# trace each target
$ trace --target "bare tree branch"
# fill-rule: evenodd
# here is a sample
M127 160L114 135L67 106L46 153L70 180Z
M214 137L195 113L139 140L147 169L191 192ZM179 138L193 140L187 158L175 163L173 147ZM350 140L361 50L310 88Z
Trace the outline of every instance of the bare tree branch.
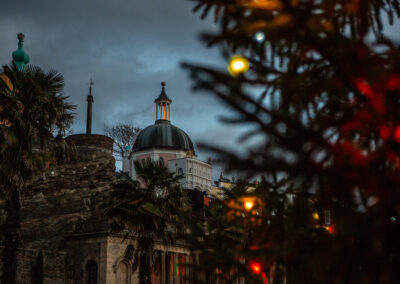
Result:
M114 126L104 125L104 133L108 136L114 140L114 152L117 158L122 158L127 156L127 151L126 147L128 146L132 149L137 136L141 130L141 128L133 126L132 124L124 123L120 123Z

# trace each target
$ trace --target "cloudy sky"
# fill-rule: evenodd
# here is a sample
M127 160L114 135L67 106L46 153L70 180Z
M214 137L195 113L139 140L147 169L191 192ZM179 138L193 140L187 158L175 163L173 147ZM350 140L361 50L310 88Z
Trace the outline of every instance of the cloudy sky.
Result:
M24 50L30 55L32 64L38 65L46 70L54 69L65 75L65 94L69 96L72 103L77 105L77 114L73 129L74 134L85 132L86 100L90 77L94 82L94 119L93 132L102 134L104 124L112 125L122 121L141 127L154 123L155 115L154 99L160 94L160 81L167 81L166 92L172 100L171 121L188 133L195 144L201 141L214 141L234 146L236 131L218 122L218 116L224 112L224 108L210 95L191 92L191 82L186 71L180 68L180 62L197 62L225 67L217 49L208 49L198 38L200 31L216 29L211 19L201 20L198 14L192 14L193 3L183 0L71 0L65 1L44 0L2 1L0 12L0 64L8 64L11 60L11 54L17 47L17 35L20 31L25 34ZM208 154L198 151L199 157L205 160ZM214 172L214 176L219 176L219 170Z
M208 49L198 38L200 32L216 29L211 19L201 20L198 14L192 14L193 2L182 0L78 0L59 1L54 0L2 0L0 8L0 64L11 63L11 54L17 47L17 35L20 31L25 34L25 51L30 55L32 64L38 65L46 70L55 69L64 75L66 84L64 93L69 96L72 103L77 105L77 114L73 129L74 134L85 132L86 102L90 77L94 82L94 119L93 132L102 134L104 124L113 125L121 122L143 127L154 123L155 115L154 99L160 94L160 81L167 81L166 92L173 101L171 113L171 121L189 134L195 144L201 141L211 142L237 148L236 139L239 132L237 128L228 127L218 122L218 116L228 111L212 97L202 93L193 93L190 88L191 82L186 71L180 68L180 62L195 62L224 68L225 64L216 49ZM398 22L395 26L387 28L387 33L400 40L399 32L400 26ZM205 160L210 155L198 150L199 158ZM214 177L219 176L220 168L214 169Z

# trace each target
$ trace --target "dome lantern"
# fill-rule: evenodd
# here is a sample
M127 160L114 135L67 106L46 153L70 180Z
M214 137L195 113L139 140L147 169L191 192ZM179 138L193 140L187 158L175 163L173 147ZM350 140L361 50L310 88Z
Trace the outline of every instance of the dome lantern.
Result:
M23 48L23 44L24 34L20 33L18 35L18 41L19 39L18 45L18 49L12 53L13 62L14 62L19 71L23 71L25 68L26 64L28 64L30 60L30 57L24 52Z
M166 83L165 82L161 82L161 84L162 88L161 93L158 98L154 101L156 105L156 122L159 121L170 121L170 105L172 102L172 100L170 100L165 92L165 87Z

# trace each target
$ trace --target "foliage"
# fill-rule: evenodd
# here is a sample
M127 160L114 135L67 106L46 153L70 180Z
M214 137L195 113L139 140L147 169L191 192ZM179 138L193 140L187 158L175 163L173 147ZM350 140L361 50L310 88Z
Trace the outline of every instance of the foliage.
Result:
M3 66L3 76L7 77L8 84L1 76L0 81L0 190L4 193L6 218L4 225L4 237L5 247L3 256L3 283L15 283L16 272L17 252L20 242L20 212L22 204L22 190L29 182L34 172L44 167L50 158L53 162L66 157L66 145L62 137L65 130L70 126L73 116L72 111L74 107L66 102L67 97L61 95L64 85L64 80L61 74L54 71L45 72L34 66L27 66L23 71L19 71L14 63L10 66Z
M114 126L110 126L104 125L104 134L110 137L114 140L114 152L117 156L121 158L126 157L128 153L125 147L129 146L132 148L135 142L137 136L141 130L141 128L135 127L130 124L120 123Z
M216 22L220 28L218 34L203 34L203 39L211 46L221 46L226 59L238 54L249 61L249 70L233 76L222 70L188 64L184 64L194 81L194 89L209 91L233 110L233 116L223 118L229 124L247 124L251 131L243 136L243 141L256 136L263 141L259 146L246 149L246 155L239 155L214 146L206 146L227 161L227 168L248 174L248 178L263 176L271 183L274 174L289 181L293 186L293 203L282 207L282 227L271 227L273 220L262 219L262 230L257 233L262 243L254 239L245 247L243 255L250 255L264 264L263 271L274 283L395 283L397 278L396 268L400 263L400 248L397 242L400 230L400 177L399 173L400 133L400 46L386 32L385 26L399 22L400 4L394 0L337 1L329 0L264 0L199 0L194 11L201 11L203 17L214 11ZM322 233L311 217L316 211L321 213L325 210L331 211L334 228L333 234ZM265 186L256 191L256 197L266 201L275 195ZM260 32L266 37L260 41L253 37ZM265 202L263 210L269 210L270 204ZM263 246L271 246L271 251L264 251ZM209 254L204 250L201 254L206 258ZM279 236L279 242L275 243L275 236Z
M151 283L151 275L154 252L154 241L160 240L166 243L170 242L174 239L176 232L183 228L182 217L183 212L187 206L186 197L180 186L179 180L180 176L170 173L161 161L152 161L149 159L142 163L139 161L135 161L136 176L137 180L132 180L127 174L121 173L123 178L113 185L107 200L102 203L99 208L105 212L106 216L112 220L112 227L113 231L121 232L122 231L128 236L133 236L138 238L138 247L135 251L135 258L134 265L139 264L139 275L140 283Z

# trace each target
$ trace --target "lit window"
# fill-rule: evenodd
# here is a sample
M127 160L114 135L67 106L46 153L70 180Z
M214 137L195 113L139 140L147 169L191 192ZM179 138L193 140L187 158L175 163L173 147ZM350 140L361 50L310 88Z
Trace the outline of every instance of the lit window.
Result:
M331 226L331 214L330 210L324 210L324 217L325 225L329 226L330 224Z

